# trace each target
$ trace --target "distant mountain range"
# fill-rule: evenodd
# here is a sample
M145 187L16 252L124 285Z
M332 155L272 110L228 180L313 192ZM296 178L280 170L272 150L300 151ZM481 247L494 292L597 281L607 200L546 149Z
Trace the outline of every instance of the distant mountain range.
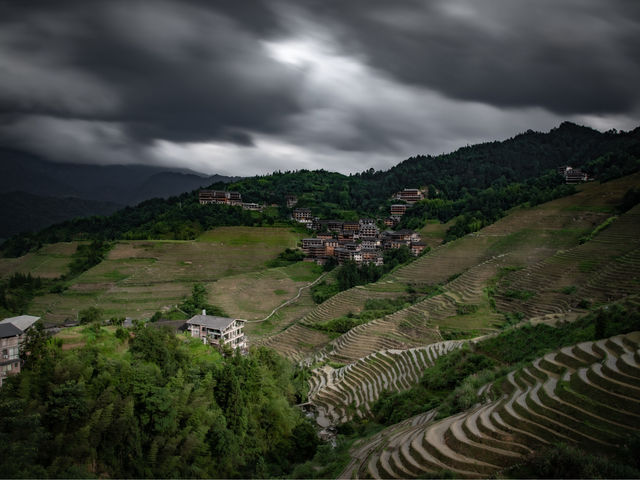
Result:
M49 162L30 154L0 147L0 239L25 231L36 231L52 224L79 216L102 215L109 214L127 205L134 205L151 198L166 198L219 182L228 183L241 178L217 175L209 176L186 169L166 168L141 165L93 165Z

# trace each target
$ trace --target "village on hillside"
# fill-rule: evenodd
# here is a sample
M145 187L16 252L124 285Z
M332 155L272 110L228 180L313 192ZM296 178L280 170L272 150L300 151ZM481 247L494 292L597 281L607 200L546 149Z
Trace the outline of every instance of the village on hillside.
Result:
M286 195L285 201L288 208L293 208L292 219L307 226L308 229L315 232L315 236L302 239L302 249L308 261L313 261L321 265L333 258L339 265L352 260L357 264L367 264L384 265L382 251L406 246L414 256L420 255L426 247L418 233L408 229L392 230L381 230L376 219L368 218L361 218L357 221L329 220L313 216L311 207L295 208L298 200L295 195ZM426 189L405 188L394 195L392 199L402 202L391 205L389 215L384 221L385 227L393 228L399 224L401 218L412 205L425 198ZM264 205L243 202L240 192L211 190L199 190L199 203L203 205L210 204L219 204L243 207L243 209L259 211L263 209Z
M306 259L322 265L333 258L339 265L352 260L357 264L374 264L379 266L384 264L382 251L406 246L415 257L421 254L426 247L418 233L407 229L381 231L375 219L367 218L361 218L357 221L325 220L312 216L310 208L297 208L293 210L292 219L304 224L311 230L316 232L314 237L302 239L302 249L306 255ZM388 227L396 226L409 207L418 201L424 199L424 190L406 188L394 195L394 199L405 203L390 205L390 216L384 220L384 225Z

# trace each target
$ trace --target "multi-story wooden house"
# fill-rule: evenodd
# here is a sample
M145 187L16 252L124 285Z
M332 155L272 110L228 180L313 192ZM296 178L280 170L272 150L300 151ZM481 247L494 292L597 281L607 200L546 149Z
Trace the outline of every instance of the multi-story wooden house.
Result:
M242 206L242 198L240 192L232 192L213 190L199 190L199 204L225 204L237 206Z
M312 221L311 209L309 208L297 208L293 210L293 214L292 215L294 220L295 220L302 223L311 223Z
M0 324L0 388L4 379L9 375L19 373L21 364L20 357L20 345L23 332L12 324Z
M418 256L419 254L423 252L426 247L426 244L422 242L411 242L411 247L410 245L411 252L414 256Z
M354 234L358 234L360 230L360 226L359 222L349 221L343 223L342 228L343 233L346 232L351 232Z
M238 206L242 206L243 203L241 194L238 192L226 192L227 194L227 203L231 205Z
M239 349L244 350L247 346L246 338L243 331L245 321L237 319L207 315L204 309L201 315L196 315L187 321L187 329L190 333L192 337L200 338L204 344L208 344L220 347L227 345L234 349Z
M324 242L325 250L325 256L334 256L335 248L339 246L339 242L337 239L331 238L330 239L326 239Z
M376 239L372 239L368 240L362 240L360 245L363 250L374 250L380 246L380 242Z
M399 217L390 217L392 216L385 218L384 223L385 226L391 228L395 227L399 222Z
M348 261L353 260L353 256L354 252L346 248L342 247L336 247L334 250L334 255L339 264L343 264Z
M393 204L395 205L391 205L390 210L391 216L401 217L405 214L407 209L407 205L405 204Z
M6 376L20 373L21 367L20 352L28 330L38 321L40 317L25 315L9 318L0 321L0 388Z
M408 189L406 188L401 191L395 194L394 199L401 200L411 204L424 199L424 196L421 190L417 189Z
M306 238L302 240L302 249L305 254L309 257L314 258L325 255L325 240L318 238Z
M363 263L365 264L372 263L379 266L384 263L382 254L378 250L374 249L363 249L359 252Z
M359 234L361 238L374 238L378 236L380 232L379 228L373 223L361 223L359 226Z

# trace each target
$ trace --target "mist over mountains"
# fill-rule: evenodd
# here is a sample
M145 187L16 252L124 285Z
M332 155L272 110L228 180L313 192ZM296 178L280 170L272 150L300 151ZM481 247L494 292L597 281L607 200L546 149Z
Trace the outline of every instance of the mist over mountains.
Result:
M186 169L157 167L141 165L98 165L49 162L31 154L9 149L0 149L0 239L24 231L35 231L55 223L80 216L107 215L127 205L134 205L151 198L165 198L218 182L234 182L240 178L217 175L209 176Z

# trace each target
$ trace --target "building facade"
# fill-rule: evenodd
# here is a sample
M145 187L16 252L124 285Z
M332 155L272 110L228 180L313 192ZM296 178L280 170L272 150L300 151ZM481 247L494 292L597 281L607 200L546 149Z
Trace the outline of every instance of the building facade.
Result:
M312 221L311 209L307 208L297 208L293 210L292 218L295 220L302 223L311 223Z
M21 369L21 365L20 352L28 330L38 321L40 317L25 315L9 318L0 321L0 387L7 376L19 373Z
M242 206L242 198L240 192L232 192L212 190L199 190L199 204L224 204L231 205Z
M397 193L394 198L398 200L401 200L411 204L419 201L424 199L424 195L422 191L418 189L410 189L406 188L401 191Z
M247 346L246 338L243 331L245 321L237 319L207 315L204 309L201 315L196 315L187 321L187 329L192 337L201 339L203 343L220 347L228 345L233 349L238 349L245 350Z

